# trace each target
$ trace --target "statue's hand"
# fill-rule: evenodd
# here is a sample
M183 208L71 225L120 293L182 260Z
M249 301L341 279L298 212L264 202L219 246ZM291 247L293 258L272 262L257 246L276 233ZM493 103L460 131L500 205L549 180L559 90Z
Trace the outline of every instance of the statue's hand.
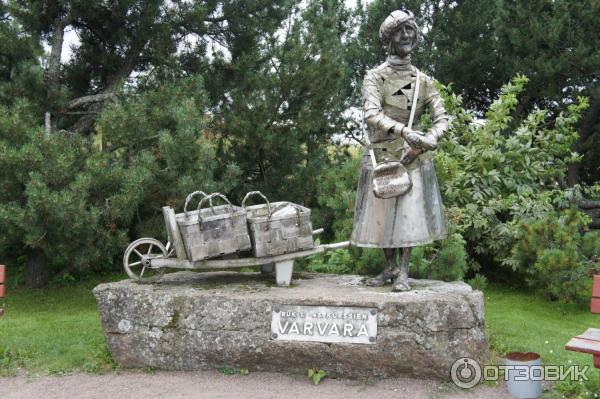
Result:
M400 161L405 167L415 161L422 152L422 150L413 148L412 147L408 147L405 151L401 160Z
M427 134L421 137L421 147L422 149L427 151L434 150L437 148L438 142L436 136L431 133L427 133Z
M402 134L404 138L409 145L414 148L419 148L417 149L423 148L422 141L423 143L423 133L411 129L406 127L405 126L402 130Z
M437 139L435 135L431 133L426 134L419 131L413 130L406 127L402 129L402 134L404 138L409 145L414 148L421 149L427 151L436 149L438 144Z

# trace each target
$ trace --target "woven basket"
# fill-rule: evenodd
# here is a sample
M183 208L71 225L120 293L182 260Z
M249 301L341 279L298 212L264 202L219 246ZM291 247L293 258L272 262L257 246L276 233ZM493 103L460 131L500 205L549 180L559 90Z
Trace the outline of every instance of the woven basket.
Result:
M207 259L250 249L251 243L247 228L245 211L242 207L233 206L225 196L219 193L214 193L202 198L196 211L187 212L187 205L184 209L184 213L177 214L176 218L188 259L194 261ZM212 199L217 197L221 198L228 204L213 206ZM201 208L208 199L209 208Z
M261 193L257 191L247 193L241 205L245 209L248 228L254 257L262 257L279 255L313 248L312 226L310 217L311 213L310 209L290 202L271 202ZM245 202L251 195L259 195L265 200L265 204L246 206Z

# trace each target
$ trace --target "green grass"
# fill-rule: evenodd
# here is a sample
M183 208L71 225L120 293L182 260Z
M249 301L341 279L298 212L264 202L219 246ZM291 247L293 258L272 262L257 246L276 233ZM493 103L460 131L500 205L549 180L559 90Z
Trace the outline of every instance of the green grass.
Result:
M510 351L529 351L539 353L544 364L561 365L577 364L582 366L590 365L588 376L591 380L588 384L568 383L557 383L555 394L561 397L563 393L568 397L585 397L596 398L600 396L600 370L593 368L593 360L591 355L567 351L563 348L569 339L584 332L589 327L600 328L600 315L591 314L588 307L551 302L522 290L517 290L501 286L491 286L484 291L485 299L485 317L489 340L493 350L498 356ZM599 396L592 396L597 392Z
M106 372L116 368L107 350L99 319L95 300L91 293L92 288L101 281L95 280L52 289L34 290L22 288L9 290L6 298L0 300L0 307L5 308L5 315L0 318L0 375L12 375L18 373L20 369L29 374L59 374L77 371L92 372ZM531 351L540 353L545 364L575 364L592 366L592 356L566 351L563 346L570 338L581 333L590 327L600 327L600 315L591 315L588 308L550 302L525 291L493 285L485 290L485 309L488 335L493 351L500 355L508 351ZM589 374L593 381L587 385L569 384L557 384L557 394L569 397L586 397L585 391L600 392L600 371L592 369ZM121 279L125 276L113 276L103 281Z
M0 307L5 308L5 314L0 319L0 375L14 375L21 370L31 374L61 374L74 371L97 372L109 371L115 367L107 350L94 297L90 291L99 281L89 281L70 286L35 290L22 288L8 290L6 298L0 299Z

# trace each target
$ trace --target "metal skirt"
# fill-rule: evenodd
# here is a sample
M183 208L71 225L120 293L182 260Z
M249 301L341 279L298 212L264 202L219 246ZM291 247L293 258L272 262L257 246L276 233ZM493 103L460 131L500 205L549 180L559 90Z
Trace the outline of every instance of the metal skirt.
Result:
M359 247L393 248L410 247L428 244L436 240L447 238L446 220L433 159L416 159L408 168L408 172L412 181L412 188L404 195L387 199L376 198L373 193L372 175L373 171L369 155L365 155L362 161L357 191L353 230L350 243Z

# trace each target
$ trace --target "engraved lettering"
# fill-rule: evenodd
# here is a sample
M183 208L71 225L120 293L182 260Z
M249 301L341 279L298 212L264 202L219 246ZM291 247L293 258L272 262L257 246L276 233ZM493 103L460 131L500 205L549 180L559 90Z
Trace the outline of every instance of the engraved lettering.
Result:
M298 326L296 322L293 322L288 332L288 334L299 334L299 330Z
M306 335L313 335L313 331L312 333L313 328L313 324L309 322L306 322L303 327L303 334Z
M368 332L366 327L363 323L360 327L358 332L357 337L362 336L368 336Z
M327 323L323 324L321 323L317 323L317 327L318 329L319 335L325 335L325 332L327 327ZM320 327L323 326L323 328Z
M335 335L339 336L340 335L339 332L337 325L334 323L332 323L330 330L328 335L330 336Z
M352 336L352 331L354 327L352 324L348 323L345 323L343 329L343 336Z
M329 342L342 342L369 344L377 342L369 338L377 336L377 317L371 316L373 309L329 306L278 305L282 307L277 312L273 312L272 334L277 334L279 340Z
M286 329L288 328L289 322L286 321L284 325L282 327L281 321L279 321L279 332L280 334L285 333Z

